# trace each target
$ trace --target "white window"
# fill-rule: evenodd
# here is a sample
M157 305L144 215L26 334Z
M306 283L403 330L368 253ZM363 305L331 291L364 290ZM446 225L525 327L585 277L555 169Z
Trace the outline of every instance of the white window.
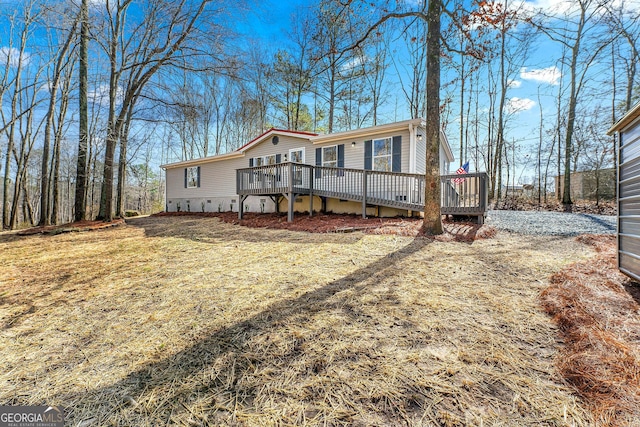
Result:
M264 157L264 164L267 165L275 165L276 163L276 155L269 155Z
M373 170L378 171L392 171L392 138L385 138L383 139L377 139L373 141Z
M253 166L256 167L265 165L264 164L264 158L262 157L258 157L254 158Z
M332 146L328 147L322 147L322 167L337 167L338 165L337 146Z
M199 179L198 178L199 171L199 167L195 166L197 167L188 167L187 170L187 188L197 188Z
M289 152L289 160L290 162L299 163L304 163L305 161L305 152L304 148L301 148L297 149L291 149Z

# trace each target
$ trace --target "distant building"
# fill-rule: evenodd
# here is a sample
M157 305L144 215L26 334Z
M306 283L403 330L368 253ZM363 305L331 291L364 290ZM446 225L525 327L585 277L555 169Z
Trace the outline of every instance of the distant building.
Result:
M503 196L515 196L532 197L534 190L534 186L530 184L524 184L522 185L503 185L501 193Z
M614 168L609 168L596 171L590 171L576 172L571 174L571 187L570 191L572 200L611 200L615 199L616 179L616 172ZM555 177L555 188L556 194L563 194L564 190L564 175L560 175L559 177Z

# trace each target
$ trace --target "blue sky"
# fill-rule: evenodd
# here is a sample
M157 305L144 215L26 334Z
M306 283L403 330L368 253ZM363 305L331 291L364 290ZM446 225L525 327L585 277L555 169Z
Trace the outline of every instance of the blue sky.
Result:
M508 95L509 101L507 109L513 113L508 129L508 139L515 139L523 146L537 144L537 139L540 116L539 91L544 118L548 125L555 121L555 96L561 76L558 66L559 45L550 41L543 35L537 38L530 55L514 78ZM248 3L234 20L242 38L257 40L266 51L270 53L286 46L288 33L291 27L291 17L297 8L313 5L318 1L295 0L291 1L263 0L254 4ZM392 66L387 74L394 85L387 100L385 121L401 120L409 118ZM527 0L522 4L529 10L542 9L553 15L560 15L576 3L569 0ZM454 153L458 153L458 144L456 123L458 106L454 105L451 117L452 121L447 131ZM602 64L594 64L594 77L602 79L605 85L608 74L602 71ZM627 5L640 11L640 0L624 0ZM0 36L0 55L11 54L4 47ZM18 0L0 0L2 6L15 4ZM610 0L608 4L615 4L623 0ZM419 0L404 0L408 5ZM96 3L105 0L91 0ZM445 74L443 81L448 80Z
M560 72L558 61L560 49L556 43L551 42L544 36L539 36L535 42L530 55L521 69L514 78L510 88L507 109L511 116L508 129L508 140L518 140L521 147L537 144L540 116L538 97L539 92L544 115L548 121L555 120L555 94L562 76ZM286 34L289 30L292 16L297 7L313 4L313 2L299 0L290 2L262 2L247 15L247 23L240 26L240 30L248 37L260 39L268 50L275 50L286 45ZM394 94L387 99L387 120L401 120L409 118L407 109L403 106L404 100L398 87L397 77L391 67L387 73L391 82L395 87ZM529 10L541 8L549 12L557 13L564 12L573 2L561 0L536 0L524 2L523 7ZM458 131L458 104L454 104L450 124L447 132L455 153L459 152ZM447 80L447 76L443 74L443 82ZM402 106L395 111L396 105Z

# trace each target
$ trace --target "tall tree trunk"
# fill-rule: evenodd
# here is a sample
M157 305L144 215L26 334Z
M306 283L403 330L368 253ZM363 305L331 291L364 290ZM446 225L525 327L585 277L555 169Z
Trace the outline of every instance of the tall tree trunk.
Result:
M28 187L28 176L26 172L23 176L22 182L23 204L23 222L27 223L29 227L35 225L35 221L33 209L30 199Z
M118 167L118 180L116 200L116 212L119 217L124 218L125 214L125 199L127 156L128 137L134 108L134 104L131 103L127 112L127 116L121 132L120 141L120 147Z
M45 133L43 147L41 169L41 182L40 186L41 190L40 217L38 225L42 226L50 224L49 207L50 196L49 173L49 150L51 143L51 137L56 106L57 88L59 78L55 75L50 92L49 107L47 113L45 128Z
M80 221L86 218L87 182L87 154L88 132L88 102L87 98L88 72L88 0L82 0L81 9L81 27L80 48L79 71L79 135L76 178L75 201L75 213L74 217L75 221Z
M8 137L8 142L7 151L5 157L4 171L3 186L3 208L2 229L9 229L10 206L9 189L11 181L9 176L11 169L10 167L11 163L11 153L12 155L14 141L12 137Z
M116 16L116 21L109 45L110 74L109 83L109 106L107 130L106 144L103 171L103 178L101 187L99 212L98 219L107 222L113 221L113 193L114 163L115 149L120 137L121 121L116 112L116 106L117 96L120 74L117 63L118 51L118 42L120 34L120 10Z
M63 122L68 110L69 97L69 93L72 77L70 72L66 77L62 89L62 95L58 117L58 125L54 135L54 145L52 181L52 190L51 203L52 207L51 212L51 220L54 224L58 224L60 219L60 205L59 183L60 175L60 166L61 144L63 138L64 130Z
M332 133L333 131L335 108L336 93L335 95L336 77L336 69L335 60L332 60L329 72L330 72L330 83L329 103L328 122L328 133Z
M116 216L123 218L125 209L125 198L126 176L126 171L127 141L127 137L124 130L120 138L120 145L118 165L118 177L116 197Z
M541 103L540 88L538 88L538 103L540 112L539 133L539 140L537 152L537 161L538 183L538 189L537 202L539 208L541 206L542 190L542 156L543 134L544 118L543 111Z
M440 49L441 23L441 10L442 6L440 0L433 0L429 2L427 16L428 33L427 40L427 67L426 90L426 139L427 147L426 154L425 199L423 230L430 234L442 234L441 201L440 163L439 159L440 139Z
M113 125L109 126L106 142L105 157L103 172L103 177L101 189L100 204L98 219L107 222L113 221L113 189L114 167L114 160L116 144L118 143L119 126L114 123Z
M497 200L501 199L502 183L502 169L503 151L505 150L504 135L504 113L507 91L507 79L505 67L506 45L506 38L505 21L503 20L503 27L501 30L500 66L500 95L498 113L498 121L497 138L495 150L496 156L494 159L494 172L496 175L496 191L495 195ZM507 5L505 2L505 10L507 9Z
M572 54L570 70L571 79L566 132L565 137L565 153L564 158L565 162L564 169L564 184L562 200L565 210L570 211L572 203L571 196L571 190L572 140L574 128L577 103L577 64L580 45L580 36L572 48Z

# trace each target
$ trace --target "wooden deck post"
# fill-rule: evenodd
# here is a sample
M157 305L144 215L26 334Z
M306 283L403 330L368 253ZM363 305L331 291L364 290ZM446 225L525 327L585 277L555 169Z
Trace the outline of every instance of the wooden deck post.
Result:
M288 165L288 218L288 222L293 222L294 214L294 204L296 196L293 191L293 163L289 162Z
M362 219L366 219L366 210L367 188L367 170L363 170L362 177Z
M292 193L288 193L288 217L287 221L289 222L293 222L294 216L294 204L296 196L295 194L291 192Z
M314 178L314 168L310 166L309 171L309 216L312 217L313 215L313 200L314 194L313 196Z
M244 202L248 196L246 195L239 195L238 200L239 200L238 213L238 219L241 220L243 219L244 203Z

